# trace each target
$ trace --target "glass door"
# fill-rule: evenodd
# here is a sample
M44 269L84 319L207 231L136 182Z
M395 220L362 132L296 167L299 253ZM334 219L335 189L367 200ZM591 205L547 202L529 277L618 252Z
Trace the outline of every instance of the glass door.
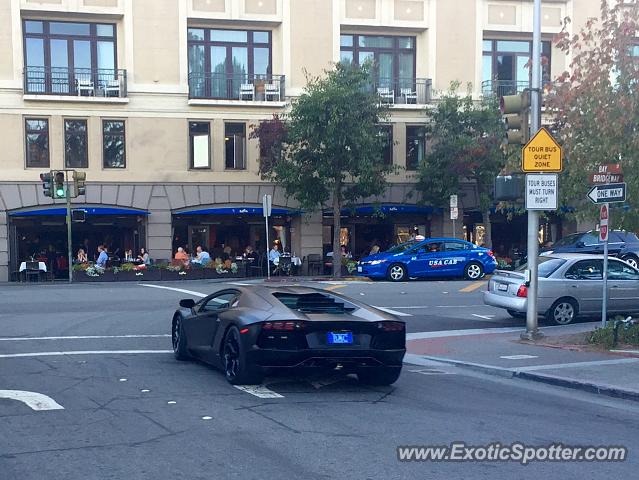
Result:
M189 226L188 237L188 242L190 251L194 256L196 253L196 248L200 245L204 250L209 248L208 242L210 237L209 232L210 227L206 226Z
M53 94L58 93L62 94L69 93L69 85L70 81L68 40L52 39L50 43L51 73L51 90Z

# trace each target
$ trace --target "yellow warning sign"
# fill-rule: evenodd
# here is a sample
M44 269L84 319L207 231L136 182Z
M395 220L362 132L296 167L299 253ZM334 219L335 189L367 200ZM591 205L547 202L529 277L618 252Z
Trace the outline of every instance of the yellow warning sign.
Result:
M563 168L561 147L546 129L542 128L537 133L522 149L522 170L525 172L561 172Z

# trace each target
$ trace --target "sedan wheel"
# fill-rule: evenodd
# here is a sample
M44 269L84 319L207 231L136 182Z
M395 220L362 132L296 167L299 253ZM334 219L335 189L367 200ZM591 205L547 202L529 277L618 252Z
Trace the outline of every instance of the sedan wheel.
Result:
M561 299L555 302L549 311L547 316L549 321L559 325L567 325L573 322L577 315L577 305L575 301L571 299Z
M635 268L639 268L639 262L636 257L628 257L624 259L629 265Z
M244 348L240 339L240 332L234 325L228 331L224 340L222 356L225 376L230 383L235 385L258 384L262 382L262 377L260 373L256 371L254 366L248 364Z
M465 267L465 275L467 279L472 280L476 280L482 277L484 272L483 271L483 267L478 263L471 263Z
M389 267L388 273L388 277L391 281L398 282L402 281L406 279L406 270L404 266L399 264L394 264Z

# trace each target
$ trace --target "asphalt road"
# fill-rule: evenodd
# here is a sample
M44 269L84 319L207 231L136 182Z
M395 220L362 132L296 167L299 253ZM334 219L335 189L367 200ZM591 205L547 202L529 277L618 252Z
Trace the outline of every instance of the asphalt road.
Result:
M0 389L39 392L53 398L63 409L36 412L20 401L0 399L0 478L40 479L262 479L266 478L351 479L441 478L452 479L548 479L633 478L637 472L636 433L639 426L639 404L523 381L485 376L453 367L407 365L399 381L393 387L365 387L352 378L338 375L307 378L276 377L267 379L263 388L244 391L229 385L220 373L203 364L176 361L170 352L169 319L178 300L189 294L133 284L87 284L15 286L0 287ZM470 291L468 282L418 282L406 284L320 284L326 288L358 297L368 303L406 313L410 332L519 325L500 312L480 306L480 290ZM623 463L537 463L523 467L516 463L398 462L397 445L441 445L462 440L470 445L523 442L535 447L556 442L572 445L628 445L631 457ZM205 282L185 282L159 285L205 293L224 286Z

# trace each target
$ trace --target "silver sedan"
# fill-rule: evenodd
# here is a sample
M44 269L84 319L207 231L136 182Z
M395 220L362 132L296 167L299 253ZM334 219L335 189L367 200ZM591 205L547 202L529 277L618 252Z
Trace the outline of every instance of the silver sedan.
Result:
M603 292L603 257L598 255L568 254L555 254L539 258L539 281L538 312L550 323L561 325L571 324L578 316L585 317L601 314ZM639 313L639 270L621 260L610 257L608 267L608 315ZM525 280L525 265L516 271L496 271L489 282L488 291L484 292L484 304L506 309L511 316L524 319L526 314L528 289Z

